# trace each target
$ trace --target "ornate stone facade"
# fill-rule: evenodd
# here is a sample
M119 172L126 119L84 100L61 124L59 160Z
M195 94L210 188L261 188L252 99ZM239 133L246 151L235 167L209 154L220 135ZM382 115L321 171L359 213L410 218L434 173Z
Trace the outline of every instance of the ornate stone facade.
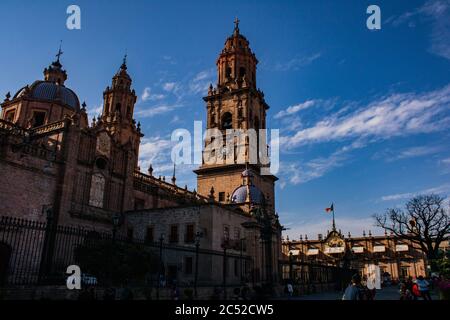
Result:
M56 59L44 72L44 80L39 80L21 89L13 96L8 93L1 106L0 131L0 215L10 216L45 222L51 215L53 224L82 227L108 231L112 229L114 217L120 214L123 231L135 230L134 236L138 238L153 224L160 230L168 230L175 224L180 224L180 217L191 208L199 208L200 214L185 222L205 230L204 247L215 251L228 244L225 233L233 233L230 239L246 242L247 254L253 262L245 270L255 281L274 280L278 277L278 262L281 249L281 226L275 211L274 184L276 177L259 175L259 163L246 168L245 163L214 167L203 165L196 172L198 176L198 193L176 185L175 176L171 183L154 177L152 169L146 174L139 171L138 164L140 140L143 136L139 123L134 118L135 92L132 88L132 80L127 71L126 57L103 94L103 110L101 115L89 122L85 103L80 104L77 95L65 85L69 76L60 62L61 50ZM264 128L267 106L262 92L256 89L256 58L236 25L234 33L228 40L218 62L219 81L216 89L210 91L205 99L208 109L208 127L215 127L219 121L232 121L227 125L236 128ZM222 199L224 193L232 195L234 191L239 202ZM215 272L216 266L208 265ZM180 261L184 257L174 257Z

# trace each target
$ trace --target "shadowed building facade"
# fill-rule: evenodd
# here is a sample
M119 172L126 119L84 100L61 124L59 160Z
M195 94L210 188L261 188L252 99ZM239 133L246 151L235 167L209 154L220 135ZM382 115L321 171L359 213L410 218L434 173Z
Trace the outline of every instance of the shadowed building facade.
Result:
M134 119L134 107L137 99L127 67L126 56L103 93L103 107L101 115L89 121L86 103L81 103L75 91L66 86L68 75L60 60L62 52L58 51L56 60L44 69L44 78L20 89L12 96L8 93L1 105L0 132L0 215L59 225L81 227L98 231L111 231L116 217L120 220L120 232L128 235L131 239L155 241L164 233L168 244L193 248L192 234L202 234L201 248L221 252L225 250L237 260L230 259L228 267L215 260L202 262L206 271L202 275L204 282L218 284L226 270L235 270L230 279L237 283L247 279L255 282L274 281L279 278L278 262L281 251L281 226L275 211L274 184L276 176L260 174L261 162L248 165L236 162L230 165L203 165L196 171L198 178L198 192L177 186L175 177L170 181L154 177L151 165L147 173L140 172L138 165L140 141L143 136L139 123ZM208 127L218 127L221 131L230 128L265 128L267 106L262 92L256 89L256 58L249 48L248 41L240 34L237 22L233 35L228 38L218 61L218 81L216 89L210 89L206 98ZM166 273L181 282L192 277L191 271L192 255L180 251L167 260ZM17 248L11 243L3 243L13 254Z

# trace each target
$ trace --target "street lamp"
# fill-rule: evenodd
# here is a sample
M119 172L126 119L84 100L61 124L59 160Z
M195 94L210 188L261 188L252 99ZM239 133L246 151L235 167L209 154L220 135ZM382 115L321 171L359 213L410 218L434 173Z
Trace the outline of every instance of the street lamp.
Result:
M195 269L194 288L194 293L196 299L198 297L197 290L198 272L199 251L200 241L202 234L201 232L197 232L195 236L195 252L196 256Z
M157 288L157 295L156 293L157 299L159 299L159 292L161 280L161 271L163 262L162 261L162 255L164 238L164 234L163 233L160 235L159 242L159 265L158 269Z

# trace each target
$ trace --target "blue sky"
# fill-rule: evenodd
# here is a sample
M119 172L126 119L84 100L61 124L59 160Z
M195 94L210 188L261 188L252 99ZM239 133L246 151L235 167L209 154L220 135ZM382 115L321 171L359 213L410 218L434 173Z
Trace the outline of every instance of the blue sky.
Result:
M346 233L361 234L363 229L374 231L372 214L403 203L415 193L434 192L447 197L450 192L450 1L233 1L21 1L1 0L0 38L3 44L0 53L0 93L12 92L42 77L42 70L54 59L60 40L64 40L62 62L69 75L66 85L76 91L81 101L86 101L91 116L100 112L103 91L120 65L124 53L128 53L128 69L139 98L134 115L141 121L145 135L141 149L141 166L144 171L152 162L157 175L171 175L170 134L176 128L193 129L193 120L205 120L205 107L202 98L209 83L216 81L215 62L227 36L232 33L234 17L241 19L240 30L248 39L259 60L257 80L270 106L268 124L270 128L281 129L282 145L280 177L276 190L277 209L290 237L297 239L300 233L314 237L330 228L331 221L324 208L335 202L337 225ZM371 31L366 28L366 9L372 3L381 7L382 30ZM81 30L68 30L66 9L72 3L81 7ZM181 166L177 168L179 184L195 188L194 166Z

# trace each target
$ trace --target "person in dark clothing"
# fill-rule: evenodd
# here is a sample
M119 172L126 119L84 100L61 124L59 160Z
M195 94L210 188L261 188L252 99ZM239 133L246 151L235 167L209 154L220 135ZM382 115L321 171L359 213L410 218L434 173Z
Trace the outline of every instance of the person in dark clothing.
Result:
M361 276L358 274L352 275L352 279L350 284L346 289L342 298L342 300L366 300L365 294L364 293L364 289L361 285Z

